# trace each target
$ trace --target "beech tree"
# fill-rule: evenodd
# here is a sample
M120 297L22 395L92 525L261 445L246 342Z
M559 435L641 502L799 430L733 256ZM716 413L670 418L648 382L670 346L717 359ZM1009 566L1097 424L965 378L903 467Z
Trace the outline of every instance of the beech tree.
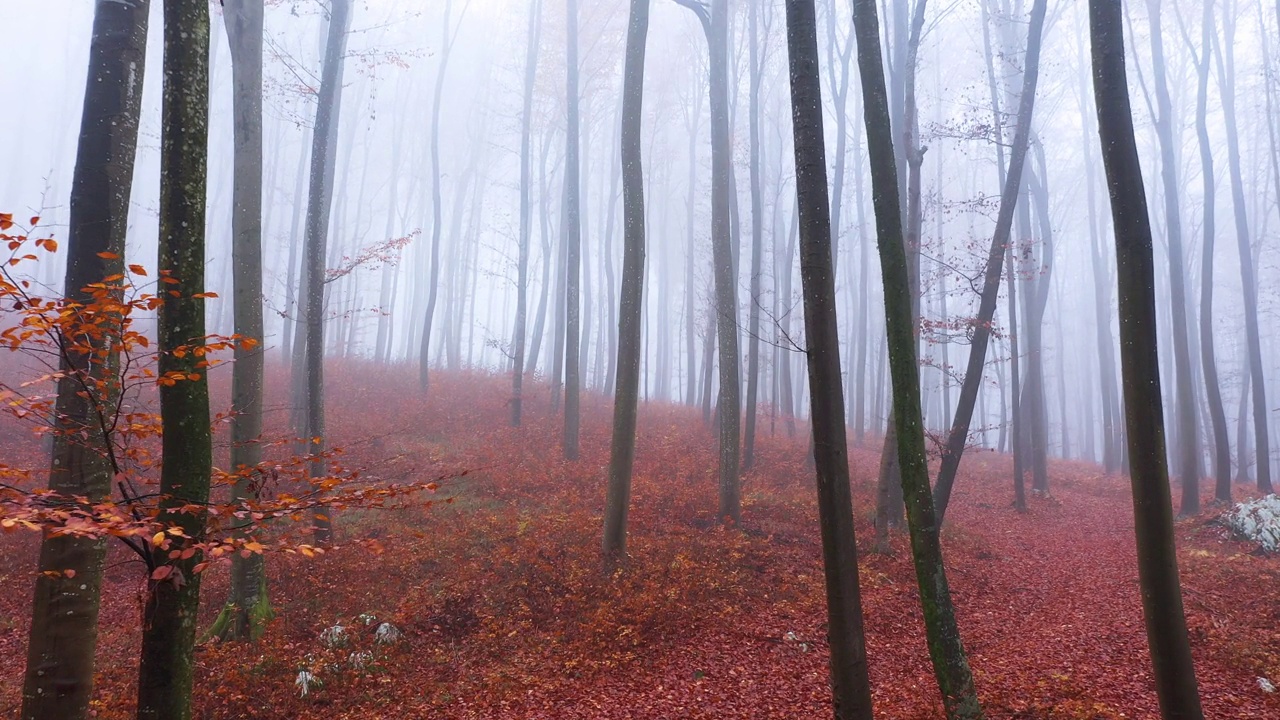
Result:
M879 25L874 0L854 0L854 19L859 71L861 76L878 245L885 296L886 330L889 350L898 457L914 563L932 664L948 718L982 718L969 664L960 637L942 557L938 523L930 490L919 393L919 377L907 256L903 242L902 217L888 99L881 59Z
M333 0L330 6L328 30L312 140L311 159L306 226L306 331L305 340L306 404L304 437L311 458L310 470L313 481L324 476L326 464L323 457L325 446L325 414L323 373L325 314L325 262L335 169L334 157L340 114L345 50L351 18L351 0ZM332 536L331 519L325 510L314 513L315 534L318 541L327 542Z
M159 521L180 528L185 538L202 539L207 519L202 507L208 500L213 466L205 339L205 215L206 207L210 18L207 0L166 0L164 7L164 44L161 140L161 186L159 248L159 272L166 285L159 311L159 373L162 378L178 373L182 379L160 383L160 415L163 428ZM137 714L139 720L186 720L192 716L191 695L195 670L194 653L201 575L193 571L199 559L192 555L158 566L148 579L143 605L141 662L139 667Z
M125 272L125 247L141 106L150 1L120 2L100 0L95 5L89 62L71 194L64 293L66 302L84 305L94 300L89 286ZM29 635L21 716L23 720L77 720L88 717L94 679L94 665L106 539L44 533L41 542ZM82 496L92 504L109 498L116 469L109 439L99 421L101 408L111 406L119 385L119 347L109 335L97 335L62 343L49 481L49 490L66 496ZM83 342L92 352L76 351Z
M650 0L631 0L625 61L621 134L621 163L623 178L624 250L618 321L617 380L604 523L603 552L607 563L614 563L624 558L639 395L643 291L645 268L645 212L641 144L644 68L649 18Z
M873 717L858 571L858 558L853 521L835 293L835 286L817 42L816 13L813 0L788 0L786 6L788 47L799 225L802 286L804 291L806 355L811 387L823 389L810 394L814 464L816 474L827 600L829 667L834 715L838 720L869 720Z
M731 196L732 150L730 146L728 46L729 0L710 0L710 6L696 0L674 0L679 4L688 8L697 16L707 39L709 58L709 104L711 119L712 172L711 204L712 212L712 250L714 270L715 309L710 321L715 327L714 339L719 349L719 392L717 414L719 421L719 496L718 515L739 524L741 520L740 469L741 398L738 335L736 273L732 239ZM709 400L709 382L706 386Z
M1120 0L1089 0L1089 14L1094 90L1100 143L1111 203L1116 249L1124 402L1138 557L1138 567L1149 646L1162 716L1166 719L1203 719L1181 597L1167 466L1156 332L1155 278L1151 229L1128 92Z
M237 476L232 495L233 501L256 499L260 485L261 439L263 423L263 374L264 370L262 272L262 126L263 0L230 0L222 6L232 57L235 148L233 190L232 236L235 334L256 344L236 343L233 369L231 469ZM258 639L271 612L266 589L266 577L262 555L250 553L248 558L237 555L232 559L231 587L224 615L213 629L224 639Z
M581 388L579 347L581 331L581 299L580 295L581 259L580 114L577 0L566 0L567 25L566 76L566 126L564 240L566 263L564 309L565 313L564 380L564 427L562 440L564 457L569 460L576 460L579 454L580 412L580 394Z

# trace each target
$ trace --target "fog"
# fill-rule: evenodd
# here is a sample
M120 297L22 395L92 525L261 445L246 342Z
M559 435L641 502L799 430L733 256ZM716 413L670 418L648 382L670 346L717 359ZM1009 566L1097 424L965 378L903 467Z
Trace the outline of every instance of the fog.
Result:
M567 19L563 0L354 0L345 46L327 193L311 163L331 10L323 0L267 0L263 102L262 305L267 366L293 378L294 435L323 436L304 417L308 198L325 198L323 356L328 367L386 367L420 375L421 387L464 370L509 379L517 362L525 368L511 401L566 404L566 336L578 332L581 390L606 403L617 393L625 218L620 150L628 1L578 0L578 109L566 100ZM1095 105L1088 2L1048 1L1029 139L995 316L988 326L977 317L1023 86L1032 4L1026 0L940 0L927 6L917 49L909 43L914 2L881 2L881 35L917 317L920 398L929 450L937 458L953 427L975 333L992 330L965 447L1018 454L1041 497L1053 493L1044 457L1095 464L1099 474L1127 470L1115 241ZM642 413L689 405L706 427L723 428L718 322L734 326L748 448L757 436L805 436L812 396L843 392L849 443L875 449L893 424L891 368L864 104L850 3L818 0L817 28L842 387L809 387L800 259L802 251L784 1L728 1L729 220L734 312L717 306L709 47L697 0L652 0L643 78L642 148L645 240L639 391ZM1276 288L1280 287L1280 74L1277 5L1235 0L1133 0L1123 7L1129 90L1154 239L1157 330L1170 477L1212 478L1225 448L1234 483L1269 477L1280 434L1274 411L1280 367ZM96 3L0 0L6 113L0 114L0 210L39 218L40 235L65 240ZM218 2L211 2L205 288L220 297L205 304L206 333L235 335L233 55ZM164 2L152 0L125 255L130 263L159 267ZM65 251L22 268L50 297L62 294ZM566 163L570 117L578 117L579 197L570 203ZM571 222L580 222L580 300L570 292ZM1250 379L1249 317L1256 317L1260 387ZM522 228L527 228L527 284L520 286ZM1219 402L1226 429L1226 448L1213 435Z

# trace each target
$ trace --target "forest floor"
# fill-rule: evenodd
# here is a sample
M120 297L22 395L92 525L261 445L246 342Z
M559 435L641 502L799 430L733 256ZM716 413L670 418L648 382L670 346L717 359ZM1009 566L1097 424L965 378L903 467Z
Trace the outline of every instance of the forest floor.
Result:
M399 509L341 511L337 516L338 548L317 559L271 554L268 569L276 617L259 645L206 643L197 651L196 718L812 718L829 716L824 595L812 472L806 468L804 430L789 438L783 420L762 416L756 466L744 474L743 526L729 531L714 520L716 477L712 435L696 410L650 403L641 409L627 567L610 578L599 565L600 522L610 420L608 400L589 394L583 404L582 460L568 464L559 458L560 419L548 408L546 387L534 386L522 428L508 428L507 379L438 372L427 400L417 399L412 370L349 366L331 372L329 424L345 465L375 479L400 480L450 476L432 499ZM1052 462L1049 497L1032 497L1027 514L1012 511L1009 458L988 452L966 456L942 538L963 636L988 718L1158 718L1137 584L1128 480L1083 463ZM1249 545L1227 539L1211 510L1178 524L1180 567L1201 692L1207 718L1280 718L1280 694L1263 692L1258 677L1280 684L1280 558L1259 556ZM942 717L924 640L909 550L900 532L889 554L869 554L877 446L850 449L863 597L876 716L906 720ZM119 548L113 550L105 588L95 710L98 718L131 718L143 572ZM17 715L37 538L14 532L0 539L0 717ZM226 569L217 565L205 573L202 627L208 627L226 591ZM38 447L5 431L0 461L39 467ZM379 647L372 630L386 620L405 632L401 643ZM318 636L335 623L351 628L345 647L325 647ZM301 698L294 679L305 667L323 682ZM268 424L281 428L287 413L275 410Z

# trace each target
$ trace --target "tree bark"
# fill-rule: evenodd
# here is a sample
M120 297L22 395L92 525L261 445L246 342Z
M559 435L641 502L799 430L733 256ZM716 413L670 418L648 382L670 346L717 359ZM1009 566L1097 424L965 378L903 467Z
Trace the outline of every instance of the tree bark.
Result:
M259 483L258 467L262 454L264 343L262 281L262 108L263 22L264 6L262 0L226 0L223 11L231 51L235 145L233 191L232 249L235 333L240 339L235 348L232 381L231 468L238 475L231 495L233 504L257 500ZM246 558L238 554L233 555L226 623L221 633L223 639L256 640L263 632L270 613L263 556L255 553Z
M639 386L645 252L645 212L641 147L644 68L650 0L631 0L625 60L621 136L621 159L623 178L624 250L619 317L618 374L603 532L603 553L607 567L625 558L627 520L634 455Z
M849 474L834 276L832 229L829 208L814 0L787 0L786 9L797 193L800 216L801 274L804 297L806 353L811 387L819 390L811 393L811 421L824 563L830 655L829 670L834 716L838 720L871 720L873 713L861 604Z
M125 272L125 247L144 78L149 0L126 2L99 0L95 7L89 62L71 193L64 292L65 303L77 308L95 302L88 285ZM34 592L21 715L22 720L81 720L87 717L93 688L98 619L106 541L45 533L42 537ZM119 389L119 350L110 333L80 338L63 349L56 402L49 490L64 496L83 496L93 504L109 499L114 472L110 438L101 423L101 411L112 406ZM92 352L75 352L76 346L86 346ZM113 289L111 294L120 297L123 289Z
M351 13L351 0L334 0L330 8L329 27L313 134L306 229L306 348L305 353L306 393L305 431L303 435L309 456L309 473L313 482L327 474L324 453L325 416L323 371L325 310L325 257L336 166L334 160L341 107L344 58ZM331 520L326 511L316 511L313 518L314 534L318 542L326 542L332 537Z
M160 275L177 282L166 284L158 314L159 377L179 372L185 379L159 385L162 432L159 523L181 528L188 542L197 542L204 537L206 517L202 511L193 512L185 508L204 505L209 498L212 457L209 398L206 372L202 365L205 334L204 278L208 124L210 15L207 0L166 0L164 8L164 43L160 173L161 187L158 258ZM199 557L172 560L170 575L162 579L148 578L143 610L141 656L138 679L137 716L140 720L187 720L192 716L191 695L194 677L194 650L201 575L193 571Z
M1151 232L1127 86L1120 0L1090 0L1089 11L1095 102L1101 146L1111 200L1116 247L1124 399L1138 555L1138 567L1151 659L1163 719L1203 719L1182 604L1175 547L1172 506L1169 491L1156 333L1155 276Z
M579 452L580 359L579 355L581 294L579 285L581 269L581 215L579 110L578 17L577 0L566 0L567 19L566 84L567 113L565 172L566 225L563 235L566 248L565 305L565 360L564 419L562 444L565 460L577 460Z
M716 306L713 319L719 351L719 494L718 517L730 519L736 526L741 520L741 503L739 482L741 409L736 283L731 212L731 157L729 115L728 44L729 0L711 0L710 9L695 0L676 0L681 4L693 10L701 23L708 42L709 58L709 103L711 118L712 158L712 242Z
M752 223L752 249L749 285L750 300L748 326L748 356L745 429L743 443L742 470L748 470L753 466L757 417L757 401L760 366L760 312L762 300L763 209L760 169L760 97L762 66L760 57L758 7L759 3L751 2L749 10L749 59L750 69L749 126L750 162L749 175Z
M912 302L891 128L874 0L853 0L859 71L862 79L865 121L872 174L875 217L885 297L886 324L900 466L913 556L931 660L948 718L982 718L982 714L955 616L943 562L939 531L930 491L920 405L919 374L912 317Z

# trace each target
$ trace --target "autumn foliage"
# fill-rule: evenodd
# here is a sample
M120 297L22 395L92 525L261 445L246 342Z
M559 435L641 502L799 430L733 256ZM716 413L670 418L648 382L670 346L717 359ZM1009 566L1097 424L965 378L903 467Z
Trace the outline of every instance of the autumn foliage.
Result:
M603 397L585 396L581 462L560 460L558 417L550 413L546 386L534 386L523 428L505 426L506 380L478 374L441 374L429 399L412 392L413 368L347 364L330 373L331 438L366 489L445 478L430 500L390 497L383 508L353 507L336 513L337 548L319 557L280 553L267 563L277 616L258 645L206 643L198 652L197 709L209 718L455 717L602 718L806 718L823 716L827 702L823 594L816 511L803 439L763 431L756 468L744 478L742 530L725 529L715 519L714 436L694 410L652 404L641 409L628 564L612 576L602 574L598 552L610 410ZM1137 588L1127 484L1084 464L1055 464L1055 497L1033 499L1025 516L1008 507L1008 458L987 453L965 465L945 536L960 614L984 704L996 718L1138 718L1156 716ZM1268 718L1280 714L1280 699L1259 689L1256 677L1280 677L1278 562L1230 539L1205 516L1180 526L1185 593L1206 710L1211 717ZM889 718L939 718L907 550L897 537L894 554L864 556L865 607L877 714ZM121 547L108 559L96 707L100 718L129 718L136 660L139 572ZM0 702L0 713L16 708L36 536L15 531L0 537L0 618ZM853 450L856 516L862 537L869 537L877 448ZM6 431L5 458L38 458L37 439ZM227 572L217 564L206 571L206 598L222 598ZM398 643L378 643L374 629L388 621L405 635ZM295 680L304 668L321 680L302 698ZM319 639L333 625L346 627L346 641L330 645ZM268 432L282 430L286 413L271 412ZM208 627L219 607L206 601L201 626ZM215 398L226 393L225 378L214 371ZM288 387L278 376L267 387Z

